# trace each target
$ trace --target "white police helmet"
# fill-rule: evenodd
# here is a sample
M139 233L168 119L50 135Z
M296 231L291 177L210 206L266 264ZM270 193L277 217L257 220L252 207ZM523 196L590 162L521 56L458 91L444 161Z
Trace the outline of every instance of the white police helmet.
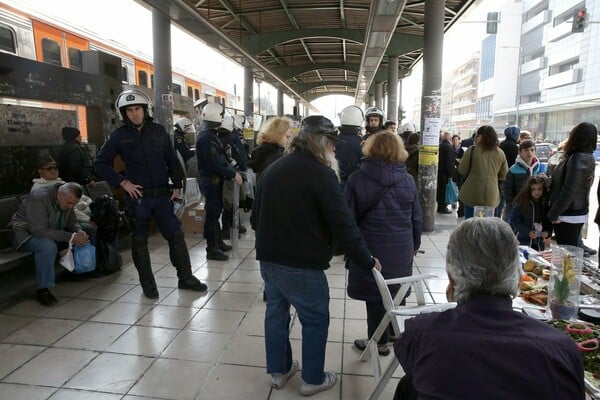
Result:
M226 111L223 117L223 119L221 124L221 128L226 130L230 132L233 130L234 126L234 118L230 113Z
M126 119L125 108L126 106L141 105L146 111L146 117L152 117L152 104L150 98L143 92L139 90L135 89L129 89L131 90L126 90L120 93L115 102L115 107L119 112L120 121L124 121Z
M194 133L195 129L194 125L190 119L185 117L184 117L177 119L174 125L175 127L180 129L183 133Z
M202 110L201 114L202 122L212 122L221 123L225 114L225 109L223 104L212 102L207 104Z
M365 118L368 122L369 117L373 116L377 116L380 117L381 124L382 126L385 119L385 115L383 111L378 107L374 106L367 109L365 113Z
M245 127L246 119L244 115L241 115L238 114L234 115L234 129L242 129Z
M346 107L341 111L340 116L340 125L354 126L358 127L362 126L363 121L364 119L364 115L362 110L359 106L351 105Z

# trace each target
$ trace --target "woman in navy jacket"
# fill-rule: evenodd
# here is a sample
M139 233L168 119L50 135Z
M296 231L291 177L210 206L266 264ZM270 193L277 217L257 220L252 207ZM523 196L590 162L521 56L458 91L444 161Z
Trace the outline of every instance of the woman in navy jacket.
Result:
M387 279L411 276L414 253L421 247L422 212L414 178L408 173L404 163L408 155L400 136L387 132L380 132L371 136L364 145L363 152L366 157L361 162L360 169L351 175L344 192L344 197L357 220L360 229L373 256L381 261L383 276ZM368 337L371 337L385 314L385 309L375 282L371 272L349 261L348 295L352 298L365 301L367 310ZM388 354L387 344L388 336L385 332L379 343L380 354ZM354 342L356 347L362 350L366 347L367 340L359 339ZM396 294L398 288L392 289L392 295Z

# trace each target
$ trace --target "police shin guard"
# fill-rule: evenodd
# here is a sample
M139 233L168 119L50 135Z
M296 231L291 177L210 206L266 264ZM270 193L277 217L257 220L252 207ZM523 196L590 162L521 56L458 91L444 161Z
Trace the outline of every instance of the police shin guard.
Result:
M200 282L197 278L192 275L191 264L188 251L183 232L179 229L175 234L172 240L168 241L169 249L169 254L171 262L176 269L178 278L178 288L196 291L206 291L207 287L204 283Z
M221 231L223 239L229 239L231 236L231 228L233 217L233 211L227 208L224 208L222 212L222 217L221 219L222 223L222 227Z
M215 229L214 227L216 246L220 251L228 251L232 249L232 245L228 245L223 241L223 237L218 221L215 224Z
M144 296L150 299L158 299L159 295L151 266L151 262L147 245L147 238L136 238L134 237L132 241L132 256L134 263L139 275L139 279L143 290Z

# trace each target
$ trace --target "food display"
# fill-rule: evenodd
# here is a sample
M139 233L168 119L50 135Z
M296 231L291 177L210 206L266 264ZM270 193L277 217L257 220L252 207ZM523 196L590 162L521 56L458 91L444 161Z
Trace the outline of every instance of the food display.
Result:
M545 307L548 299L548 281L550 277L550 261L551 255L550 251L538 253L530 249L522 249L521 255L523 262L523 273L520 280L519 287L521 297L528 302L540 306Z
M546 323L563 332L573 339L581 353L583 359L586 383L591 386L592 390L597 391L600 386L600 326L588 323L558 320L551 320Z

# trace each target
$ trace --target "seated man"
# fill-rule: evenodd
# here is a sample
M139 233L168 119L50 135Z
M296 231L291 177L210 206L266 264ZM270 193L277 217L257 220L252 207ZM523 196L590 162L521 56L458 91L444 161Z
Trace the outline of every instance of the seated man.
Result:
M83 194L79 184L72 182L39 188L32 192L22 203L9 224L15 234L16 249L34 253L36 273L37 301L44 306L56 306L57 300L48 289L55 286L55 263L59 249L66 249L73 233L73 246L80 246L90 242L88 235L77 222L73 209Z
M582 356L570 337L550 326L513 310L511 300L517 293L521 268L516 238L509 226L498 218L473 218L465 221L454 230L449 239L446 258L446 266L449 282L447 298L458 303L456 308L445 312L424 314L406 321L405 330L395 344L395 353L406 374L399 383L394 399L512 399L585 399Z

